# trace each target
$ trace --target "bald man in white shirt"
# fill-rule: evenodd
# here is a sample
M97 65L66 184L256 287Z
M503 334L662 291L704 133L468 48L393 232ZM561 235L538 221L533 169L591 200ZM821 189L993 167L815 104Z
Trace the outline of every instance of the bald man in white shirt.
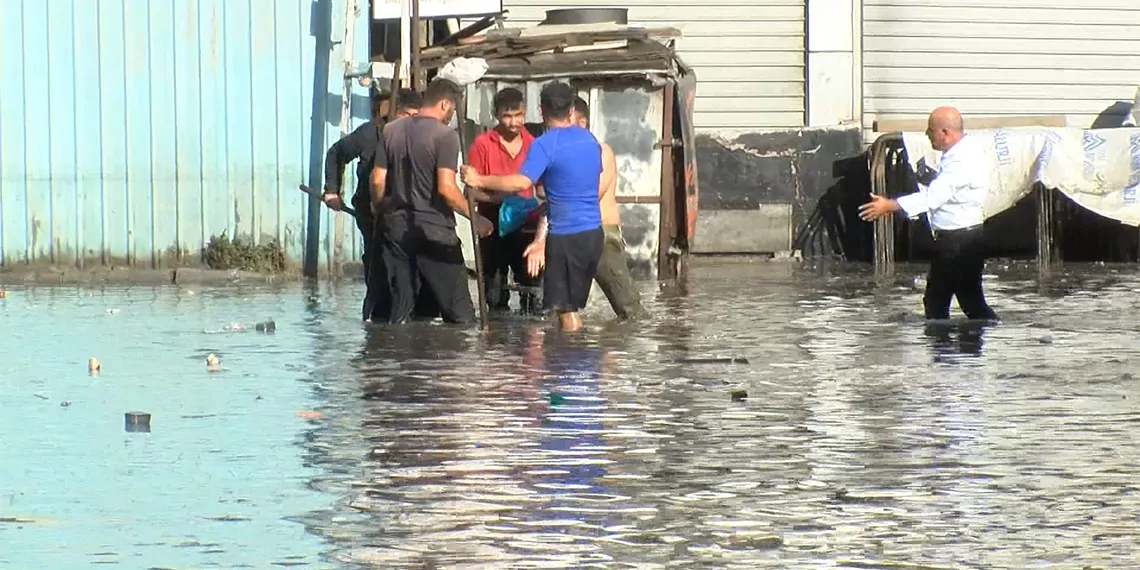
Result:
M962 118L958 110L952 107L940 107L930 114L926 133L934 149L943 152L936 178L919 182L919 192L893 199L872 194L871 201L860 207L860 216L868 222L899 211L912 220L926 213L934 237L935 253L931 264L924 297L925 318L930 319L948 319L952 297L956 296L960 307L969 319L996 320L996 315L986 302L982 288L982 274L985 257L982 229L985 218L983 207L990 188L990 179L984 149L976 138L966 135Z

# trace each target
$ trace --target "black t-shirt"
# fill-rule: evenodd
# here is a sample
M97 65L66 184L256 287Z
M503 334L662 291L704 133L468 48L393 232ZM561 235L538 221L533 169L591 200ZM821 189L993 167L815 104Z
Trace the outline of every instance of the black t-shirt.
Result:
M455 241L455 214L438 193L437 169L458 170L460 143L458 133L437 119L416 116L398 119L385 126L382 132L382 147L376 149L374 161L376 166L387 169L383 210L386 224L393 229L406 229L417 228L434 241L439 241L436 236L450 234L445 241Z

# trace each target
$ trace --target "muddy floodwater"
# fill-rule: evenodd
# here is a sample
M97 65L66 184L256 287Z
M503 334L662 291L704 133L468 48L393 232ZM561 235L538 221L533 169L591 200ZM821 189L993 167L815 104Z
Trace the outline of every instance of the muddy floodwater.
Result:
M490 333L435 324L369 328L358 321L362 285L354 284L206 287L8 287L0 305L0 569L367 568L979 568L1140 568L1140 271L1133 267L1073 266L1042 282L1033 270L990 262L985 284L1001 324L922 323L919 266L902 266L893 285L876 285L865 268L698 261L683 286L643 285L649 321L619 325L601 295L592 297L585 334L563 336L544 323L515 318L496 321ZM151 413L150 433L125 430L124 413ZM271 318L277 327L270 335L254 327ZM209 353L220 359L220 371L207 371ZM92 356L102 364L98 376L87 372Z

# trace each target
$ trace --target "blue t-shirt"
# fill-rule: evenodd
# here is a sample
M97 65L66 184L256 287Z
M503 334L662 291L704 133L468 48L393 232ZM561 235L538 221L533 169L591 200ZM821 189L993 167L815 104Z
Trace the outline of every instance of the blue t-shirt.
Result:
M590 132L578 126L552 128L533 141L519 172L536 184L542 184L547 200L549 235L567 235L601 228L601 217L599 205L599 180L602 168L600 145Z

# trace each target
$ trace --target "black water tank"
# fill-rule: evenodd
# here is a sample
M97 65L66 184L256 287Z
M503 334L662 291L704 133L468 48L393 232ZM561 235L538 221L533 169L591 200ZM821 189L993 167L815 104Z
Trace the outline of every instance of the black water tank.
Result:
M579 8L577 9L561 9L547 10L545 20L539 25L574 25L583 24L614 23L624 25L628 24L628 8Z

